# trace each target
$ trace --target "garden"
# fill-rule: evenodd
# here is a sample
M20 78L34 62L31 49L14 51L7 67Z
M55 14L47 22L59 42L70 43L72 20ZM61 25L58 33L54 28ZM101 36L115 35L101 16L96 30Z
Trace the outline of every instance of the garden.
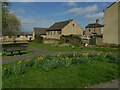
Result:
M120 73L118 73L118 71L119 59L120 55L115 53L113 54L110 52L107 53L101 52L95 55L91 55L87 53L82 54L78 54L75 52L71 53L73 54L64 54L60 53L56 55L43 55L26 60L22 60L20 61L14 62L7 64L3 64L2 69L3 84L3 88L85 88L89 87L93 85L99 84L103 82L106 82L111 80L116 79L120 77Z

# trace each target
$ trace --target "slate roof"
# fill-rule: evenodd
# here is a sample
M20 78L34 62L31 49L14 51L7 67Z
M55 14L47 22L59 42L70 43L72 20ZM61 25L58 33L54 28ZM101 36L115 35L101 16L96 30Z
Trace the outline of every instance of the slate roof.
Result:
M60 22L57 22L55 23L47 29L47 31L52 30L60 30L64 28L64 27L70 23L71 20L72 22L72 19L69 20Z
M94 28L99 27L103 27L105 26L98 23L92 23L94 24L89 24L84 28Z
M45 35L46 34L46 30L49 28L34 28L35 34L38 35Z

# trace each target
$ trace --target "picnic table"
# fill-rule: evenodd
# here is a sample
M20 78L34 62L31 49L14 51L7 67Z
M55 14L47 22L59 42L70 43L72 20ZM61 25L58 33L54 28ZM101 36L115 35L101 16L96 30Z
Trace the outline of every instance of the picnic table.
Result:
M18 51L18 52L21 56L21 51L26 50L27 46L21 46L17 47L13 47L4 49L4 52L11 53L12 57L14 54L14 52Z
M21 56L21 51L22 51L26 50L28 45L26 44L11 44L9 45L3 45L2 51L8 53L10 53L13 57L14 53L14 52L18 52Z

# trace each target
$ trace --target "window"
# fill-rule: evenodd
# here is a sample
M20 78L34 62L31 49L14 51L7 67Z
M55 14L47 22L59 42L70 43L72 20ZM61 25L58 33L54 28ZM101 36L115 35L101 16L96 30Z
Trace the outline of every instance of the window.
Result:
M76 24L73 24L73 28L74 26Z
M89 31L91 31L90 28Z
M17 38L21 37L19 36L21 35L17 35Z
M58 34L61 34L61 31L58 31Z
M8 38L12 38L12 36L8 36Z

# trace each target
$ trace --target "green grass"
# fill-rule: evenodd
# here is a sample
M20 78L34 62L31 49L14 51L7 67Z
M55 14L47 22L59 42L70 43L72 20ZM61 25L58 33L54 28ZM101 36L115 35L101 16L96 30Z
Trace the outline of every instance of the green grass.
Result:
M39 43L39 44L34 42L30 42L29 45L29 46L42 49L44 50L57 51L92 51L105 52L118 52L118 49L116 48L107 48L93 47L81 47L83 46L77 47L68 46L64 47L61 47L57 45L53 44L47 44Z
M41 56L34 58L32 58L27 65L29 65L34 60L38 63L34 63L34 65L33 66L29 66L25 68L21 69L22 70L27 70L27 72L23 74L18 73L14 73L6 75L3 76L3 84L2 82L3 88L79 88L79 87L83 88L98 84L112 80L120 77L120 75L118 75L118 67L119 61L118 63L117 55L113 54L103 55L105 54L95 55L75 55L74 57L74 54L68 55L60 55L58 54L57 56L53 56L49 55L44 56L44 59L40 59L43 57ZM29 62L24 60L20 63L22 64L18 64L19 61L10 63L8 64L3 64L3 69L8 67L11 66L13 67L16 66L13 70L18 70L20 69L15 69L17 68L25 65L26 66L25 62ZM56 68L50 68L55 66L59 60L62 60L62 58L65 62L66 60L69 62L73 62L75 63L68 64L70 65L66 67L67 63L60 63L62 64L66 64L66 65ZM46 69L41 67L44 66L47 68L49 68L48 70L44 70ZM70 58L73 58L73 61L71 61ZM76 61L74 62L74 59ZM60 64L59 62L58 64ZM79 61L81 62L78 62ZM86 62L83 62L84 61Z
M13 75L7 78L3 78L3 88L77 88L82 87L82 88L97 84L108 81L112 79L118 78L118 66L114 64L112 64L105 62L99 62L97 61L91 64L90 63L85 65L86 64L72 65L69 67L65 68L65 67L57 69L54 69L50 71L44 72L41 68L35 67L34 66L31 68L29 70L26 74L22 75Z

